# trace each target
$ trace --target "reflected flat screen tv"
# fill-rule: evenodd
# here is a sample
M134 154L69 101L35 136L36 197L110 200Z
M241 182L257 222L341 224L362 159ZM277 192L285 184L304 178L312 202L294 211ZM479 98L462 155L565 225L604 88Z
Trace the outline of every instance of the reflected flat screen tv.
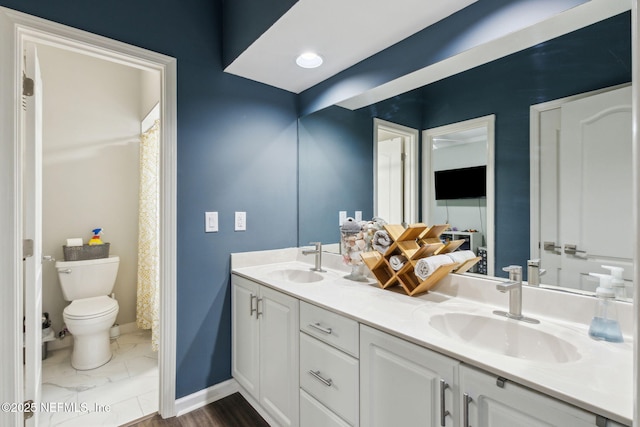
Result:
M481 198L486 197L486 166L480 166L434 171L435 195L435 200L447 200Z

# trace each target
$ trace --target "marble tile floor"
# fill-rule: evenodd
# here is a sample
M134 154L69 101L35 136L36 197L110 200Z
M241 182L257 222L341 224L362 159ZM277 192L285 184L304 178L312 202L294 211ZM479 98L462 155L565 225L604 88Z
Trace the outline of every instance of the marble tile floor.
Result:
M50 351L47 358L42 361L42 402L55 404L50 412L40 412L38 427L82 427L93 426L116 427L153 413L157 411L159 397L158 354L151 349L151 332L139 330L121 336L111 342L113 354L111 361L101 367L86 371L78 371L71 367L71 347Z

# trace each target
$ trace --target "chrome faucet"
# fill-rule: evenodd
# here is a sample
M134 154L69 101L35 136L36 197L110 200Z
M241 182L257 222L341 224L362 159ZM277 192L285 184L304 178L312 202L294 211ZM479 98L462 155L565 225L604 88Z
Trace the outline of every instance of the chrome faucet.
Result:
M501 292L509 292L509 312L497 310L493 312L494 314L521 321L532 323L539 323L538 320L526 317L522 315L522 267L517 265L512 265L503 268L503 271L509 272L509 281L497 284L496 289Z
M315 266L309 270L320 272L324 272L327 270L323 270L321 265L322 263L322 242L310 242L310 244L315 245L315 249L311 250L302 250L302 254L305 255L315 254Z
M546 270L540 268L541 264L541 259L533 259L527 261L528 274L527 277L527 284L531 286L540 286L540 277L546 273Z

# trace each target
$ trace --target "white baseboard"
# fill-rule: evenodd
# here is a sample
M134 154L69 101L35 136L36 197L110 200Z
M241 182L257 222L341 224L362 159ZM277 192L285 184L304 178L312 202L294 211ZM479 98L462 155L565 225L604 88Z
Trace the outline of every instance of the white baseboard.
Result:
M192 394L178 399L175 402L176 417L182 415L221 399L239 391L239 386L236 380L232 378L233 379L228 380Z
M137 325L136 322L130 322L128 323L119 325L120 333L121 335L124 334L135 332L140 330Z

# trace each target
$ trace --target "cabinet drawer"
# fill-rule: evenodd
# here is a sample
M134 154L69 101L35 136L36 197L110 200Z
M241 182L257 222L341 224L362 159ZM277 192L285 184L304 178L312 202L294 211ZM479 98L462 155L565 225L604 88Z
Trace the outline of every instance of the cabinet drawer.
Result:
M358 322L322 308L300 301L300 330L305 332L346 352L358 358L359 346L359 329Z
M304 333L300 333L300 387L328 408L352 425L358 425L359 405L359 367L358 360Z
M311 396L304 391L300 389L300 425L306 427L351 427L347 423Z

